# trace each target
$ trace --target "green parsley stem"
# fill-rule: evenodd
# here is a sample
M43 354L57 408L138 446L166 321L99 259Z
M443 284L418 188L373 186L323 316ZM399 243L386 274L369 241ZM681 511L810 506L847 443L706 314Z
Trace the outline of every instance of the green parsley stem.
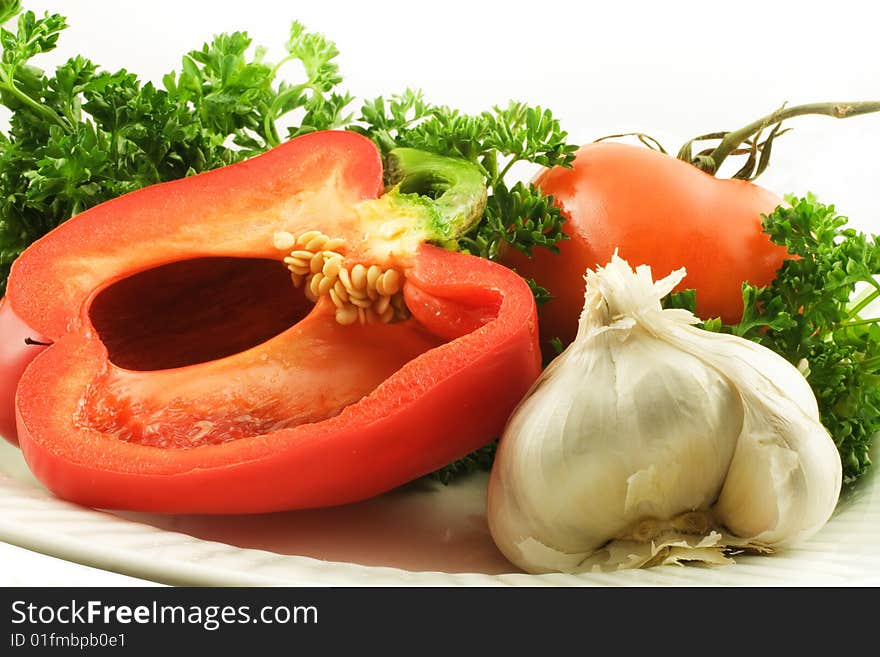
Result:
M266 141L266 146L271 148L280 145L280 139L275 124L275 118L272 113L267 113L264 118L264 133Z
M505 177L512 167L520 159L514 155L509 161L497 176L495 180L499 180L503 181Z
M880 296L880 288L876 288L859 300L856 303L849 311L849 317L857 317L858 313L862 311L866 307Z
M274 80L282 66L288 62L297 59L297 57L291 54L279 61L272 69L269 76L269 80Z
M845 328L858 326L872 324L880 322L880 317L874 317L876 318L862 319L842 322L837 325L837 328Z
M286 101L292 96L301 94L305 90L309 88L315 89L310 83L305 83L290 87L276 97L269 108L264 119L264 131L267 142L267 146L272 147L278 146L281 141L275 125L275 121L281 114L281 109ZM292 56L282 61L282 62L294 59ZM272 73L277 70L279 66L276 66Z
M48 106L39 103L16 87L12 78L8 76L6 71L0 69L0 80L2 80L2 88L7 91L37 114L49 119L62 127L66 132L70 132L68 123Z
M863 360L861 363L861 368L865 371L874 371L880 367L880 355Z

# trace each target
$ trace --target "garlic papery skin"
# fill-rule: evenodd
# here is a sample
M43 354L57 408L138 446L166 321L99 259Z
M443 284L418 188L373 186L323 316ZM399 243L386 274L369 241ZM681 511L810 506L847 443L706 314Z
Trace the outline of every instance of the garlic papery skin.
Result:
M842 473L838 451L819 420L815 397L801 373L776 353L741 338L704 331L692 325L700 321L686 310L662 310L660 300L685 278L683 269L655 282L648 267L633 269L616 254L607 267L588 272L585 303L576 340L548 367L511 416L500 441L488 488L488 521L494 541L509 560L530 573L602 570L693 560L724 564L729 548L752 548L766 552L810 536L828 520L839 495Z

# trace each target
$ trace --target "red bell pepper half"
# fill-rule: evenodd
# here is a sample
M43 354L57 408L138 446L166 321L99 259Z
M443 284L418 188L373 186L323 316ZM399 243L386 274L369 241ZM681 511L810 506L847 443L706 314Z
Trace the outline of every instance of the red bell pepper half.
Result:
M504 266L427 243L452 244L481 212L486 190L469 163L411 151L393 152L386 194L381 157L372 142L356 134L333 131L301 136L259 157L204 174L139 190L82 212L34 244L13 264L6 300L20 330L53 342L27 365L15 389L17 436L25 458L35 476L61 498L96 507L162 512L243 513L336 505L374 496L434 470L493 439L540 370L535 306L527 284Z

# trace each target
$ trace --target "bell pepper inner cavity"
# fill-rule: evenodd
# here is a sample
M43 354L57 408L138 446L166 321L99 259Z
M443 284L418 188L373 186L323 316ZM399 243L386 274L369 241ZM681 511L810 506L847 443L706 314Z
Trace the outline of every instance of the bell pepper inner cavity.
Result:
M90 319L101 340L107 348L110 362L122 369L146 371L176 368L226 357L258 345L280 334L305 316L312 306L301 293L290 287L288 271L278 262L270 259L213 257L179 261L143 271L111 284L96 294L89 308Z

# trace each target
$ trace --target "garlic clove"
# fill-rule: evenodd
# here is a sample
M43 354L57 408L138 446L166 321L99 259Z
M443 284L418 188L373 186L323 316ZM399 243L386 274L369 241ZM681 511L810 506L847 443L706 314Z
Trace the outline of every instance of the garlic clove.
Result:
M827 522L836 505L842 484L839 454L826 430L820 423L802 415L791 402L777 409L776 413L749 414L723 489L715 507L718 517L732 533L777 548L795 543L810 537Z

